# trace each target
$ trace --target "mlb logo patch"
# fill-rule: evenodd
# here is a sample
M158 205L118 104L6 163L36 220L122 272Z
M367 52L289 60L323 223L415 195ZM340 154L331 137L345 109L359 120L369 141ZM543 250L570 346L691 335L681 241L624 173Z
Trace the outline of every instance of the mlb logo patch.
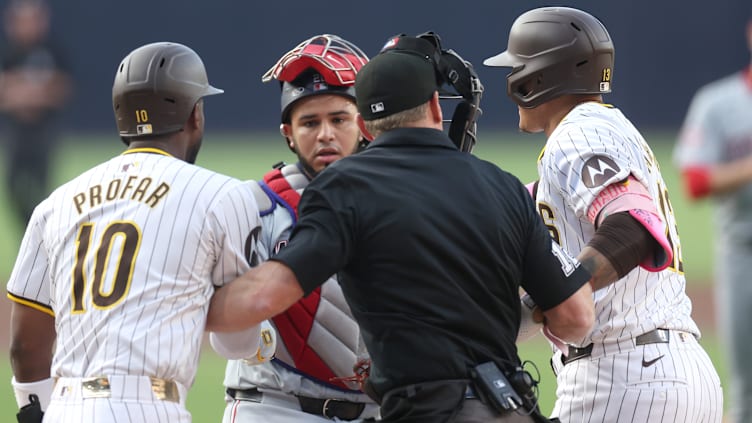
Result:
M379 103L374 103L370 105L370 108L372 113L376 113L383 112L385 109L383 102L377 102Z
M610 91L610 83L608 82L601 82L599 88L601 92L606 92Z
M140 124L142 125L137 125L137 134L141 135L144 134L149 134L153 133L153 129L151 124Z

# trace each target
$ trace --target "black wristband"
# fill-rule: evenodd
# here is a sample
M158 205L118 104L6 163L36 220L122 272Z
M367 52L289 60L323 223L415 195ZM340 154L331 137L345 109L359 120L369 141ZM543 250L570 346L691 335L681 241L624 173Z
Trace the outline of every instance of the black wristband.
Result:
M30 403L22 407L16 415L18 423L41 423L43 418L43 414L38 396L35 394L30 394L29 397Z

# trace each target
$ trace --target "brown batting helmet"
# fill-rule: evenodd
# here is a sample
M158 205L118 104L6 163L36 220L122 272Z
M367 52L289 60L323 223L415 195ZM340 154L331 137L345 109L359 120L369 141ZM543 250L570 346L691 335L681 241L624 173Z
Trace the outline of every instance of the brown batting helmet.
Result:
M212 87L209 83L203 62L193 50L181 44L168 42L160 42L145 45L134 50L123 59L117 70L112 90L113 106L119 132L124 141L134 137L166 134L179 131L183 127L195 105L202 97L222 93L223 90Z
M596 18L581 10L565 7L542 7L525 12L516 19L510 30L507 50L484 61L485 65L493 67L512 67L511 73L507 77L507 93L520 107L531 108L564 94L600 94L610 92L614 58L614 46L605 26Z

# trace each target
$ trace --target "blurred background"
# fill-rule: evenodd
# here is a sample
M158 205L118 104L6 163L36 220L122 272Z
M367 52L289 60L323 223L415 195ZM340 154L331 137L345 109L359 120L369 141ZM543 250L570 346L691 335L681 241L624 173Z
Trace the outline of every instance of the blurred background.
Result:
M687 274L696 316L703 327L705 344L725 379L723 356L715 342L710 295L712 263L708 202L690 204L684 196L671 160L671 151L692 95L701 85L749 66L750 54L744 38L744 27L752 12L751 0L571 1L566 2L466 0L301 1L239 1L131 0L127 2L70 0L49 2L49 44L53 46L69 79L68 90L49 124L49 145L40 147L22 143L23 160L49 170L48 191L91 166L121 152L124 147L117 137L111 102L111 89L115 71L123 57L140 45L161 40L187 44L203 58L212 84L226 93L206 100L207 135L197 164L244 179L260 177L275 161L295 159L279 138L279 88L276 83L263 84L260 77L285 52L304 39L320 33L334 33L358 45L370 56L374 56L389 37L402 33L413 35L429 30L440 34L445 48L451 48L474 64L485 88L476 154L500 165L527 182L535 178L535 159L545 140L542 135L518 137L516 107L507 99L503 70L483 67L482 60L505 49L509 28L517 15L537 6L560 5L581 8L598 17L607 26L616 48L613 92L604 98L622 110L643 132L661 162L679 224ZM24 227L13 211L16 201L11 198L10 168L19 160L14 159L12 121L5 116L0 122L0 162L2 166L0 196L0 283L8 279ZM224 361L207 350L188 403L196 421L218 421L222 408L222 376ZM521 355L537 362L543 376L541 401L544 411L550 410L555 382L549 375L546 343L541 339L521 348ZM15 409L10 388L10 370L4 346L0 351L0 408L9 411L0 420L10 420ZM8 61L8 34L2 31L0 41L5 46L0 61ZM0 300L0 321L8 322L7 301ZM18 178L15 189L31 191L32 183ZM0 0L0 10L4 10L11 0ZM0 342L7 346L7 339L0 329ZM49 163L38 160L48 154Z
M124 2L79 0L51 1L53 38L65 51L78 87L61 123L69 131L99 131L114 134L110 90L117 65L128 52L144 43L159 41L181 42L195 49L204 60L212 83L226 90L226 95L212 99L207 114L210 130L276 130L279 98L277 86L261 84L260 76L297 42L319 33L335 33L358 45L371 57L390 36L403 32L411 35L430 30L439 33L446 48L452 48L474 64L485 87L483 128L516 128L516 110L506 98L502 71L482 66L483 59L506 48L508 30L516 16L528 9L545 5L565 5L585 9L603 21L615 42L616 52L613 93L606 98L626 112L640 127L675 127L680 123L692 93L701 84L747 65L749 56L744 39L744 25L752 9L750 0L644 0L626 1L574 0L567 2L467 0L392 0L343 2L330 0L238 1L131 0Z

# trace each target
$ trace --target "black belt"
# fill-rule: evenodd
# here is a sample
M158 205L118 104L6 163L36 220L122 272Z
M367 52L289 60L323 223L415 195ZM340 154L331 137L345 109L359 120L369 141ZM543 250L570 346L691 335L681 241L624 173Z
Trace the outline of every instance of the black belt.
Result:
M354 420L360 417L365 407L365 403L358 403L335 399L322 399L295 395L299 402L301 410L307 413L332 419L336 417L342 420ZM239 390L231 388L227 388L226 393L235 400L261 402L263 394L258 389L254 388Z
M658 328L640 335L635 338L635 345L643 345L661 343L669 343L670 331L666 329L662 329ZM572 346L568 346L568 353L566 357L562 356L562 361L565 365L576 360L590 356L593 348L593 344L588 345L580 348Z

